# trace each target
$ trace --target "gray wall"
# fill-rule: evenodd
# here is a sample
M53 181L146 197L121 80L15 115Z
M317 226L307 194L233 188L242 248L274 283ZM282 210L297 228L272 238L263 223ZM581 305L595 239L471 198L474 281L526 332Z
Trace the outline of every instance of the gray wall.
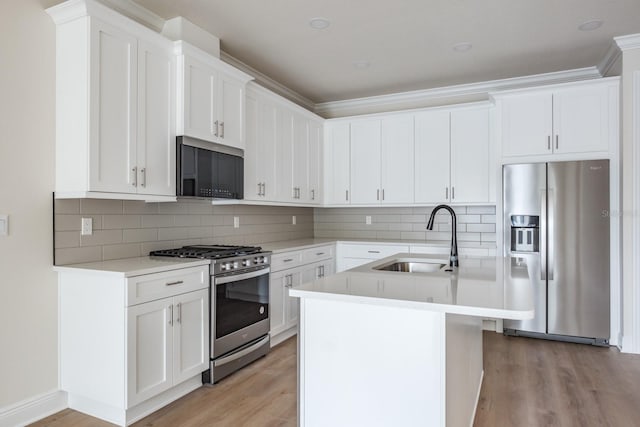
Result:
M177 203L147 203L135 201L83 199L55 201L55 246L56 264L60 265L140 256L148 254L150 250L171 248L191 244L239 244L258 245L269 242L313 237L313 209L309 208L235 205L212 206L210 202L202 200L182 200ZM90 236L80 236L81 217L93 217L94 233ZM240 228L233 228L234 215L239 217ZM297 225L292 225L292 218L295 214Z
M435 227L433 231L427 231L426 226L432 207L394 207L354 208L342 208L314 209L314 236L322 238L353 238L406 239L430 241L450 240L450 215L445 211L441 211L437 214ZM458 241L463 241L483 243L495 243L496 239L495 221L496 223L495 206L458 206L454 208L457 218ZM371 225L365 225L365 216L371 216Z

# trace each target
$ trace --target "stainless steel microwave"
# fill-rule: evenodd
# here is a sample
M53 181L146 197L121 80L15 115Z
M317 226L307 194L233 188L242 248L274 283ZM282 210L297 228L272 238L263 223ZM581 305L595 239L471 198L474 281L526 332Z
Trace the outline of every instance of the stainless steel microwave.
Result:
M177 183L176 188L177 196L219 199L243 199L243 177L244 170L242 152L243 151L182 136L178 136L177 141L176 159L177 167Z

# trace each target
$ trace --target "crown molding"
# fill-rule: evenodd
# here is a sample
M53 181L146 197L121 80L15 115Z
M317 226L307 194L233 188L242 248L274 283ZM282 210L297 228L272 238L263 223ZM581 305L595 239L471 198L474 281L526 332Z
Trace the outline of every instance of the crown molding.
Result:
M327 113L338 114L342 111L360 108L377 107L407 102L426 101L434 99L475 95L486 95L490 92L561 83L598 78L602 77L596 66L579 69L489 81L484 82L449 86L438 88L412 91L340 101L327 102L316 104L316 113L321 114Z
M608 49L603 58L597 66L599 71L602 76L606 76L611 70L618 60L620 59L622 52L621 50L615 41L612 41Z
M614 40L620 50L625 51L625 50L636 49L640 48L640 34L634 34L630 35L615 37L614 36Z
M253 76L241 70L201 49L183 40L173 41L174 47L174 53L177 55L188 55L202 63L210 65L225 72L246 83L254 79Z
M157 32L161 32L166 21L161 17L131 0L98 0L101 2L116 11L148 27Z
M254 77L255 81L261 85L287 99L313 112L317 105L311 100L288 88L270 77L232 56L221 49L220 54L220 59Z

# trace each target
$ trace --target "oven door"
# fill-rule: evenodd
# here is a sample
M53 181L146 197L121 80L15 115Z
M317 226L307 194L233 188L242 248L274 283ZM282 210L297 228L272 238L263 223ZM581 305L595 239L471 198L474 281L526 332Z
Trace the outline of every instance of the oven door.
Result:
M270 269L266 267L255 271L213 278L213 288L211 294L211 306L213 311L211 318L211 352L212 358L216 358L260 337L266 335L269 331L269 277Z

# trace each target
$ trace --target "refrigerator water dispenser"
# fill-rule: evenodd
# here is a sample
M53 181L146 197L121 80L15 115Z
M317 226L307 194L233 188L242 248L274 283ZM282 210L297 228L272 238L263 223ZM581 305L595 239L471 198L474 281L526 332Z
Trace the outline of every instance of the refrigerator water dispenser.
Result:
M539 252L539 216L519 215L511 215L511 252L528 252L535 253Z

